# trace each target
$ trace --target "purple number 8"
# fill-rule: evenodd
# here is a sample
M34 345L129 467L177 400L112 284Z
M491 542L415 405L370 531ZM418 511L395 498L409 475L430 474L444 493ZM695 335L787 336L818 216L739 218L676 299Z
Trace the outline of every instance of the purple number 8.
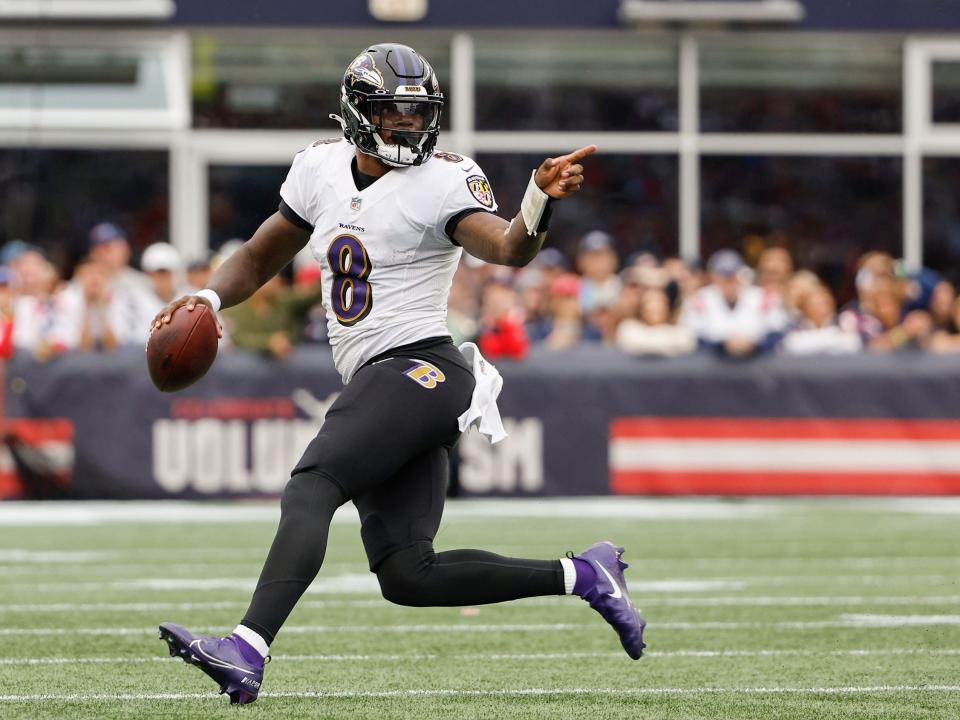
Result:
M352 326L366 317L372 311L373 294L371 284L366 280L372 269L368 253L359 240L351 235L340 235L333 240L328 249L327 258L333 277L331 296L331 306L339 323L346 326Z

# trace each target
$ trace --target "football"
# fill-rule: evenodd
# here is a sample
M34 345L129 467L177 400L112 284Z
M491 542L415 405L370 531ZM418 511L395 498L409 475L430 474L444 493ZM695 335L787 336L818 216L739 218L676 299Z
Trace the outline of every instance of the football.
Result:
M150 377L157 388L164 392L174 392L184 389L204 376L215 360L218 348L217 324L212 311L205 304L198 302L194 310L189 312L184 305L174 311L170 321L152 333L147 343L147 360Z

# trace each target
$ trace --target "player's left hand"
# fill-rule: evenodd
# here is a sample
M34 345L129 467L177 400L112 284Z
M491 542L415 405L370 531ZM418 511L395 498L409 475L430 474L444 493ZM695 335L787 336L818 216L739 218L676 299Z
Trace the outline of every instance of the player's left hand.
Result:
M581 160L597 150L597 145L590 145L579 149L567 155L556 158L547 158L536 171L535 182L546 194L555 199L562 199L578 191L583 183L583 166L579 164Z

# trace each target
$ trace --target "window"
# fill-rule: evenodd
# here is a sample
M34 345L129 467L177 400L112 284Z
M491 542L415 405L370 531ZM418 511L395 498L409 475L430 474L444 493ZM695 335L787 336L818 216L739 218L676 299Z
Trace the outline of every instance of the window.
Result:
M840 133L896 133L901 131L902 83L901 41L895 37L795 34L746 34L705 36L701 39L699 61L701 85L700 124L703 132Z
M585 185L581 191L554 206L548 242L573 257L580 237L593 229L604 229L615 237L622 260L637 251L650 251L662 256L676 255L678 251L678 162L675 155L651 155L647 156L594 154L585 161ZM547 155L490 154L478 156L478 162L489 178L499 206L498 214L506 218L515 217L533 168L539 165Z
M742 157L717 156L703 158L701 164L701 234L703 259L724 246L741 250L751 261L767 242L785 244L792 252L799 267L813 270L845 300L852 289L852 274L857 258L867 250L884 250L899 258L902 248L902 162L900 158L853 157Z
M279 35L268 32L203 34L195 36L193 52L194 62L193 91L194 123L196 127L271 129L322 129L332 133L339 132L339 124L328 117L332 113L339 114L340 83L347 65L369 44L369 33L362 36L288 32ZM440 126L446 129L450 99L449 46L448 41L420 37L393 40L409 44L428 59L437 74L447 101L447 111Z
M675 131L678 126L678 54L676 42L670 37L607 33L592 37L588 35L544 37L525 33L520 40L499 36L478 36L475 45L476 71L476 129L481 130L540 130Z
M934 123L941 123L960 124L960 61L934 61L932 65L933 107L932 119Z
M960 195L956 192L960 184L960 158L927 158L924 162L923 194L924 198L924 265L945 274L955 283L960 283Z
M168 240L168 159L166 151L88 151L68 150L0 149L0 193L5 199L0 217L0 243L20 239L43 247L62 271L69 272L73 264L88 251L88 232L98 222L111 221L125 229L134 251L141 250L150 243Z
M121 34L116 37L78 32L68 34L58 31L6 31L0 35L0 126L15 127L98 128L129 128L134 129L179 127L186 124L186 108L182 100L184 94L182 45L173 37Z
M279 191L290 166L258 166L214 165L209 168L209 232L211 248L219 248L225 241L234 239L248 240L265 219L277 212L280 200Z

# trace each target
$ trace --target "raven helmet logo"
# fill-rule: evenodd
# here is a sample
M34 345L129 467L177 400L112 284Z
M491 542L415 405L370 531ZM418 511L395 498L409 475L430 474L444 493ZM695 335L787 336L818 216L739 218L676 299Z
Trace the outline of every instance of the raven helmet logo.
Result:
M350 206L351 211L357 212L360 211L362 203L362 199L358 196L351 197Z
M440 369L428 362L414 359L415 364L402 374L405 375L427 389L433 389L440 383L445 382L445 375Z
M469 190L476 200L485 207L492 209L494 206L494 197L488 180L483 175L475 175L467 177L466 182Z
M350 65L347 70L347 76L359 82L363 82L378 88L383 88L384 82L382 73L376 68L374 58L365 52L356 58Z

